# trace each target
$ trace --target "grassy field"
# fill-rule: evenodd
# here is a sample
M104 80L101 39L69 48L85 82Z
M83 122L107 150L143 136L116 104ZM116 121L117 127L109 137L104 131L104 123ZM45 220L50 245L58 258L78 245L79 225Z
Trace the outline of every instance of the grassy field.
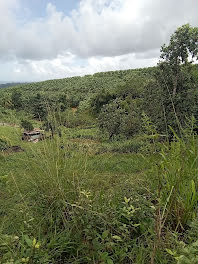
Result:
M197 181L197 146L194 137L188 146L183 141L174 143L168 149L165 145L158 153L153 151L143 155L141 149L123 153L116 151L115 143L101 142L99 133L95 127L86 129L63 129L61 138L56 135L53 139L47 139L36 144L21 141L21 128L5 126L0 126L1 137L7 139L10 145L18 145L25 151L17 153L0 152L0 263L104 263L108 264L117 263L197 263L197 250L194 244L197 238L195 234L185 237L182 229L191 230L192 220L197 224L195 205L197 201L196 187ZM177 262L179 257L183 255L182 250L183 247L190 262ZM134 147L135 141L129 143ZM183 244L181 248L180 244L181 239Z

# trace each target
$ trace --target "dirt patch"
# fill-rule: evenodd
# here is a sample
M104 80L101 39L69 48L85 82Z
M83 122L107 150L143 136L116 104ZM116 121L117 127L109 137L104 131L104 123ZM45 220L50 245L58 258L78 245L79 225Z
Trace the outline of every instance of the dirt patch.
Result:
M78 109L73 107L72 109L71 107L72 112L75 113L76 113Z
M0 123L0 126L3 126L16 127L18 128L21 127L15 124L4 123Z
M9 153L7 154L12 153L22 152L26 151L19 146L12 146L8 148L3 151L5 153Z

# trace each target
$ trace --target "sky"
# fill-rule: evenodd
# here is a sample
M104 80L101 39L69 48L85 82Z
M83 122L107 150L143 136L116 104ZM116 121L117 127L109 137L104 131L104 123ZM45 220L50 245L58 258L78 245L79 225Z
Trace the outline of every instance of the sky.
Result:
M0 0L0 81L11 82L23 82L40 81L49 79L62 78L79 75L81 76L97 72L154 66L159 60L160 52L160 48L164 43L168 43L170 37L179 26L188 23L192 26L198 26L198 0L79 0Z

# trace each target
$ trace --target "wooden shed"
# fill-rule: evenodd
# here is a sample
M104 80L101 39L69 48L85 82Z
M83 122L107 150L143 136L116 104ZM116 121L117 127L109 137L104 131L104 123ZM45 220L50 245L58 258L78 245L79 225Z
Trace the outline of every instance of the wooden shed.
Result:
M44 131L42 130L35 130L31 131L25 131L22 136L22 140L23 140L36 143L37 142L44 139Z

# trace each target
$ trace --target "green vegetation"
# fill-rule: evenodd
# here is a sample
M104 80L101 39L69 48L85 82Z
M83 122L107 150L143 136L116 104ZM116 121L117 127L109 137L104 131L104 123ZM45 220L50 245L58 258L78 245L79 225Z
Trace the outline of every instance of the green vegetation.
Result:
M34 129L34 128L31 122L27 120L21 120L21 127L28 131L30 131Z
M92 76L78 77L19 85L15 87L3 88L0 92L0 249L0 264L41 263L82 263L109 264L116 263L159 264L173 264L198 263L197 255L198 249L198 213L197 209L198 199L198 140L197 136L198 104L198 67L187 59L192 58L197 59L197 29L185 24L172 35L169 45L162 47L162 58L157 67L143 69L98 73ZM46 130L46 138L36 144L20 140L23 129L31 130L35 127ZM20 146L24 151L15 153L13 146Z

